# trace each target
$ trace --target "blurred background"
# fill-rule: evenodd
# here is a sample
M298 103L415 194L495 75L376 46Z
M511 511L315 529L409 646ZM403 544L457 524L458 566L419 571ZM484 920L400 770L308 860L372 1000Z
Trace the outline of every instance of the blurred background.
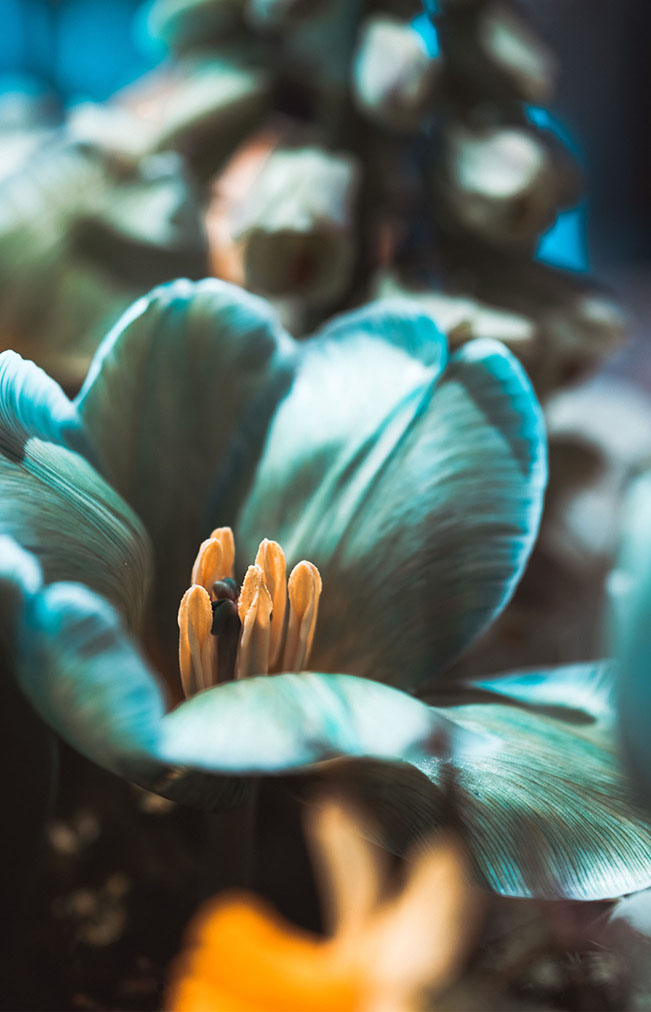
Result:
M648 124L651 117L651 87L648 70L651 29L651 6L643 0L524 0L534 24L558 57L561 69L551 110L564 125L582 158L588 210L587 224L591 267L600 270L625 263L643 261L651 255L651 145ZM137 0L0 0L0 93L26 86L45 92L60 107L85 100L102 101L164 59L164 47L147 32L147 9Z

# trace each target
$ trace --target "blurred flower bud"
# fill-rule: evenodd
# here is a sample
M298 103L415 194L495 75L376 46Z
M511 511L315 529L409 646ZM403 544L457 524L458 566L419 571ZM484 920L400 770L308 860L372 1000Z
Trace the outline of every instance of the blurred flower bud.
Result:
M215 276L241 286L245 286L242 244L233 238L232 221L246 201L249 193L271 152L281 144L281 136L278 131L269 129L251 136L237 149L219 174L212 182L209 200L205 216L205 222L209 246L211 271Z
M514 100L542 104L548 101L553 91L557 73L555 61L552 54L531 28L523 11L500 0L488 3L456 5L440 21L441 42L453 91L475 102L483 102L489 95L493 101L501 102Z
M172 52L181 53L198 46L204 46L217 41L236 27L241 20L245 0L155 0L149 14L148 27L154 38L160 39Z
M71 143L65 133L36 150L22 169L0 183L0 328L4 343L37 361L69 389L76 389L101 338L131 302L154 285L181 275L199 277L207 272L207 249L198 204L184 174L181 161L173 153L147 158L132 165L89 143Z
M489 3L479 11L476 28L479 48L493 67L510 81L516 95L524 101L542 104L550 98L556 74L556 65L552 55L545 45L541 42L518 11L501 3Z
M507 247L528 247L551 224L557 211L560 189L555 163L546 146L533 132L517 127L494 127L475 131L456 125L447 135L440 179L440 198L443 203L442 214L460 227L473 233L492 245Z
M385 275L375 284L374 297L406 296L419 301L429 313L439 328L446 336L452 349L474 339L485 338L502 341L526 366L534 359L539 335L535 323L530 319L520 314L488 305L469 296L448 294L422 285L415 287L407 286L394 276Z
M185 155L195 167L199 166L210 172L214 170L258 122L266 110L270 99L271 84L269 74L255 64L248 53L232 53L228 58L210 57L195 57L177 61L172 67L155 71L119 96L122 104L140 119L143 131L149 134L148 151L174 149Z
M336 299L349 283L354 262L353 209L358 183L358 166L349 155L334 155L313 147L296 149L277 149L271 152L232 223L232 235L243 242L244 270L247 287L272 296L297 295L314 305L321 305Z
M81 145L98 148L110 155L116 160L120 159L129 164L134 164L145 155L152 143L153 132L147 129L145 124L128 109L117 104L84 102L76 105L70 111L67 126L70 137Z
M513 256L469 250L467 243L460 243L456 254L458 264L451 274L451 284L465 288L479 299L521 315L533 321L539 336L533 378L539 395L577 379L594 367L624 341L628 325L627 316L613 296L581 275L556 269L538 262L527 262Z
M315 16L319 16L329 0L245 0L246 4L245 16L253 27L263 30L274 29Z
M0 94L0 180L16 171L35 149L51 135L58 121L56 103L52 95L44 91L38 82L26 78L17 82L21 88Z
M545 412L549 436L552 465L572 449L572 470L558 476L552 466L552 484L547 523L544 530L546 548L563 567L588 575L613 566L620 534L622 502L632 479L651 460L651 408L645 395L628 381L596 379L560 393L548 401ZM576 466L581 454L594 462L589 472Z
M432 108L440 71L440 62L425 51L421 37L409 24L377 14L366 21L361 30L353 73L354 94L358 107L371 118L385 126L401 131L416 131Z

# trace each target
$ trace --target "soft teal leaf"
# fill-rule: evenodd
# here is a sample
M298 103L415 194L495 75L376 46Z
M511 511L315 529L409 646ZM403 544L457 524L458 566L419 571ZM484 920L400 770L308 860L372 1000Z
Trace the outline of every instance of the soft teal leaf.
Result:
M611 622L615 653L621 664L621 679L619 689L619 710L621 733L630 768L648 803L651 799L651 511L651 474L646 474L637 480L630 491L625 507L622 522L622 539L616 567L611 577L609 589L612 601L612 613Z
M27 598L18 629L17 673L20 685L44 720L73 746L97 762L148 787L182 800L190 797L213 805L233 788L217 779L212 785L212 797L206 790L206 772L231 777L300 769L338 755L423 756L441 740L452 754L471 753L488 747L482 736L467 735L426 705L390 687L344 675L288 674L230 682L196 695L165 715L165 706L158 679L126 631L116 611L101 598L79 584L56 583ZM188 771L199 771L200 792Z
M270 416L289 381L293 344L266 303L231 285L212 279L196 283L178 281L156 290L133 306L102 344L77 403L105 476L141 517L153 541L158 566L154 588L154 604L161 648L175 657L176 613L180 598L187 587L196 550L214 527L229 523L242 498L258 458Z
M251 559L262 536L280 541L291 562L310 558L320 569L325 583L311 664L321 670L341 670L403 685L416 684L441 669L489 623L509 599L527 559L538 527L546 478L545 439L539 406L520 365L499 343L472 341L446 362L444 339L418 306L403 301L385 307L382 303L344 319L305 346L295 383L275 415L256 479L237 525L238 539Z
M120 607L135 625L141 616L148 583L149 548L146 536L136 516L73 446L83 447L85 442L76 411L58 386L38 368L10 351L0 357L0 534L11 536L39 558L46 580L75 579L85 582Z

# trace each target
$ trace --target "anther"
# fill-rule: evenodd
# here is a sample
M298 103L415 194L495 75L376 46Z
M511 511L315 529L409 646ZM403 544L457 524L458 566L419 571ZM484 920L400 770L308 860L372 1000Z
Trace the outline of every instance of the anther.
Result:
M235 554L233 533L230 527L214 529L210 538L202 542L192 568L191 579L192 584L200 585L210 593L214 583L228 579L232 580Z
M290 606L288 627L282 666L283 671L301 671L305 668L313 642L318 612L318 605L322 587L322 581L317 567L308 561L301 561L294 567L288 581L288 590Z
M224 564L222 543L217 539L212 538L204 541L201 545L192 569L191 580L192 584L202 586L209 594L214 583L222 579L226 575Z
M264 582L271 596L272 604L269 651L269 667L273 668L278 660L282 645L284 630L287 598L286 575L286 562L284 553L280 545L274 541L265 539L260 543L256 557L255 563L262 570Z
M219 577L220 579L229 578L233 579L234 571L235 548L233 530L229 527L215 528L211 533L211 539L217 540L221 544L222 550L222 560L223 576Z
M216 651L214 638L210 635L213 621L213 616L209 594L202 586L194 585L186 591L181 601L178 614L179 634L179 664L183 688L186 696L190 696L216 682Z
M269 669L269 650L272 603L271 596L265 584L263 572L260 566L255 565L248 568L239 598L238 611L242 627L235 677L244 678L254 675L268 674Z

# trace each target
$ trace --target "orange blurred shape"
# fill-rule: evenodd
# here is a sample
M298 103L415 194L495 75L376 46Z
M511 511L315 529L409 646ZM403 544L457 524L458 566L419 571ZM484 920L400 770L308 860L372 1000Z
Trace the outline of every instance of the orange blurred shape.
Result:
M362 1008L362 986L352 967L341 962L332 942L305 933L285 922L254 897L243 894L230 894L212 903L201 915L190 937L190 949L177 961L167 1005L174 1012L341 1012Z
M211 902L191 928L187 950L173 968L167 1007L173 1012L408 1012L431 1007L431 995L447 987L457 976L473 940L483 907L482 897L468 882L469 871L460 842L451 838L431 840L405 863L405 877L400 889L391 888L386 854L370 843L359 815L345 804L329 800L308 810L308 840L313 854L327 928L326 938L308 934L289 924L253 896L238 892Z

